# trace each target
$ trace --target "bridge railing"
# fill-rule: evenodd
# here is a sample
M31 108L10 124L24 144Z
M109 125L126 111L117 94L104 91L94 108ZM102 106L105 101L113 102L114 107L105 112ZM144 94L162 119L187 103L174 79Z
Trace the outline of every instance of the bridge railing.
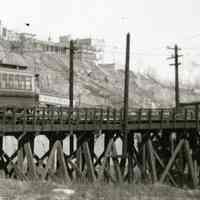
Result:
M42 107L26 107L22 108L16 107L0 107L0 124L9 124L13 125L22 124L45 125L46 124L72 124L76 125L81 124L115 124L123 124L123 109L107 108L75 108L71 109L66 107L48 107L50 108ZM159 121L164 123L166 121L170 122L187 121L199 121L199 109L192 107L194 108L183 108L178 110L174 109L134 109L130 108L128 111L128 123L137 123L141 122L148 123L159 122Z

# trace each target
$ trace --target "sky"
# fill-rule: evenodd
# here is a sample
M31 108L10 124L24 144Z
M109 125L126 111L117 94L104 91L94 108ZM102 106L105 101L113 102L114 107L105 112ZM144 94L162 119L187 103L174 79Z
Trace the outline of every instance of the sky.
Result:
M200 63L200 59L198 59L198 53L200 50L200 28L199 24L200 20L200 0L83 0L21 0L15 1L11 0L1 1L0 18L3 24L9 28L21 32L31 32L36 34L38 38L47 40L49 34L54 40L58 40L59 35L66 35L70 34L75 38L91 37L105 40L105 61L110 62L117 62L123 66L124 60L126 32L130 32L131 36L131 68L136 71L141 71L148 70L171 79L173 75L173 67L168 66L169 62L165 58L170 56L172 52L166 49L166 46L173 46L176 42L182 49L184 56L181 60L183 64L182 68L186 65L189 59L195 59L195 62ZM30 23L30 27L26 27L24 23Z

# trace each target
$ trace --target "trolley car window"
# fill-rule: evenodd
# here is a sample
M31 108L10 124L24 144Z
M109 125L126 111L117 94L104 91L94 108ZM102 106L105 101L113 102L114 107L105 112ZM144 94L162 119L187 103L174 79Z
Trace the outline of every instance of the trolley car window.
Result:
M8 85L9 87L8 88L12 89L14 84L14 75L13 74L9 74L8 78L9 76L8 81Z
M23 90L27 90L31 91L33 87L32 82L32 78L34 77L30 76L21 74L22 75L16 74L6 73L0 72L0 89L12 89Z
M7 74L3 73L2 76L2 81L1 79L2 83L2 88L5 89L6 89L7 85Z
M26 90L32 90L32 81L30 76L28 77L27 75L26 80Z
M14 88L13 86L14 89L18 89L19 81L19 75L15 75L14 82Z

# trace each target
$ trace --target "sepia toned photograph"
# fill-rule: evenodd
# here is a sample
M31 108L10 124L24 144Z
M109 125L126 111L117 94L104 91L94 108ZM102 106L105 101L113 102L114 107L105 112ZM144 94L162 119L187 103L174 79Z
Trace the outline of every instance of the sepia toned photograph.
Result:
M17 1L7 0L1 2L0 21L0 200L200 200L200 26L200 0L51 0L23 0Z

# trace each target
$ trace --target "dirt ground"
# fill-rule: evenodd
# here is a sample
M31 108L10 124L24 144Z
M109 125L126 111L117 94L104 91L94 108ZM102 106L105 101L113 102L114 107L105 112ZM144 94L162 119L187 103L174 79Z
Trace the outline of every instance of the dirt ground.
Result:
M174 188L164 185L157 184L151 185L140 185L142 184L134 185L130 185L126 184L122 185L117 185L98 183L100 182L94 184L80 183L56 184L56 183L36 181L37 182L24 182L13 180L4 179L0 179L0 200L191 200L195 200L200 199L200 190L185 190Z

